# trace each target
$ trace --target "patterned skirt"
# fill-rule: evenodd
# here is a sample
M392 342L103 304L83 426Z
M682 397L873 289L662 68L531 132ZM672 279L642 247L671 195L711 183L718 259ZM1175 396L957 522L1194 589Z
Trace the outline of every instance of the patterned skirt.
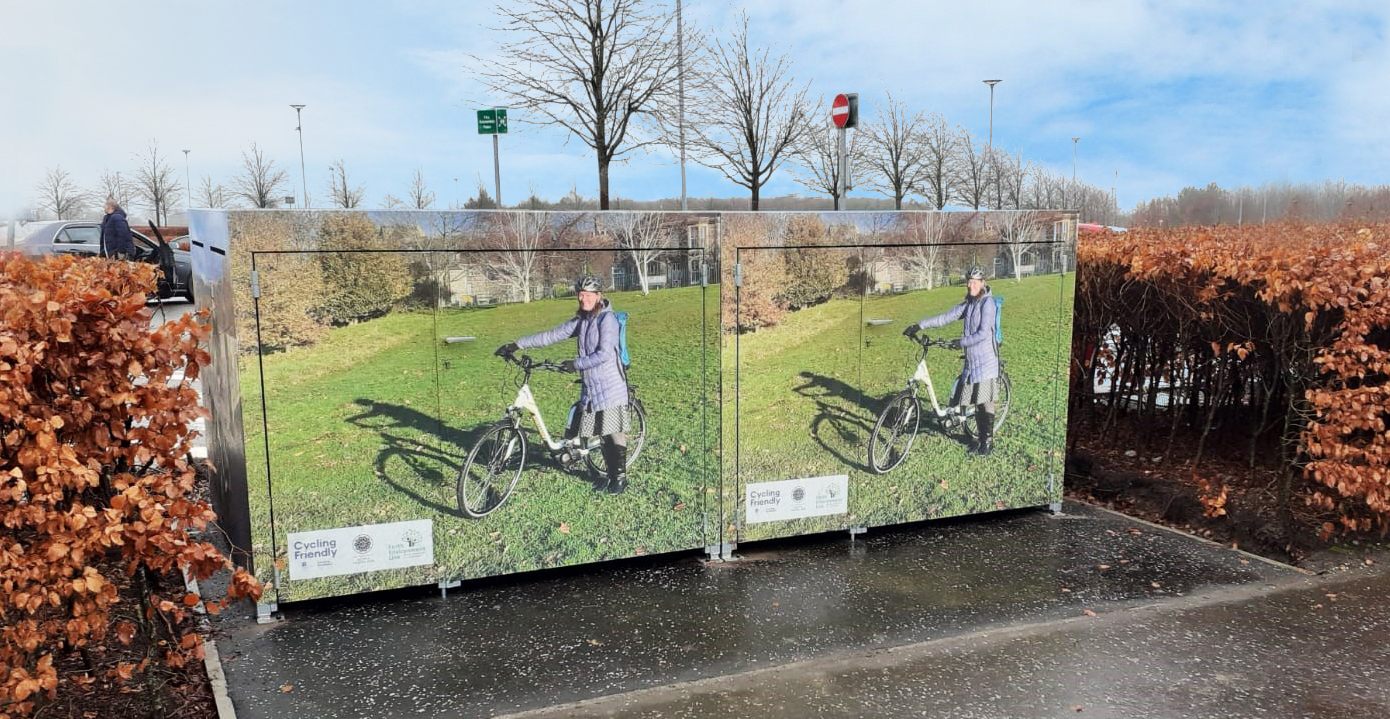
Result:
M959 407L972 407L980 404L998 402L1000 391L998 378L990 378L977 383L969 383L962 381L957 383L955 393L952 398L950 404Z
M581 437L604 436L619 433L629 433L632 428L628 405L596 410L576 410L566 434L570 437Z

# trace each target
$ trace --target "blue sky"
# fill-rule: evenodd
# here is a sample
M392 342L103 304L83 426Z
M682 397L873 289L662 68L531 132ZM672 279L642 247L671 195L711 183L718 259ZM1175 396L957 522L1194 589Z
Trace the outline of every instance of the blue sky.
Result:
M687 5L686 16L715 33L728 30L739 7L748 10L753 38L791 52L797 79L810 84L812 97L857 90L865 119L891 94L907 106L937 112L982 138L989 132L989 89L980 81L1002 77L994 96L994 142L1057 172L1070 174L1077 135L1077 176L1115 192L1122 207L1194 186L1335 180L1383 185L1390 162L1390 4L1382 0L1230 2L1083 0L934 3L917 1L752 0L742 5L707 0ZM449 2L94 2L0 3L0 216L29 205L44 171L59 165L84 186L94 186L102 169L134 172L134 154L155 140L182 177L186 149L195 187L204 174L226 184L240 165L240 152L255 142L290 175L297 196L301 178L293 103L304 103L303 139L309 194L323 199L329 164L342 158L355 183L366 183L367 205L376 207L387 192L403 197L412 170L419 166L442 206L469 198L481 176L491 188L491 142L476 132L473 108L491 104L471 78L467 54L492 55L499 40L490 4ZM584 195L597 196L596 162L586 146L551 130L515 132L502 141L503 200L514 203L534 188L555 200L575 184ZM612 171L612 193L638 199L679 196L679 169L668 155L636 155ZM691 164L688 185L691 197L746 195L716 172ZM763 192L763 197L808 192L780 170Z

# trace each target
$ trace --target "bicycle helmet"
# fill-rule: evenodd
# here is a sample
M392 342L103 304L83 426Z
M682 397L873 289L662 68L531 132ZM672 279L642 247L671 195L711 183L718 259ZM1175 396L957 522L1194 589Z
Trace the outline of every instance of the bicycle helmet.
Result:
M978 266L974 266L967 271L965 276L967 280L981 280L985 279L985 274L983 269Z
M575 287L576 291L603 292L603 282L601 278L595 275L585 275L576 281Z

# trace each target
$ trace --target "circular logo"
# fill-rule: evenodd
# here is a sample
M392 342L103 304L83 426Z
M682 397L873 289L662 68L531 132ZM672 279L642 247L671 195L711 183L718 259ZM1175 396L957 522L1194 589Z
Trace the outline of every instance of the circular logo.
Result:
M803 487L798 486L793 489L792 497L793 501L800 502L804 500L805 495L805 491Z
M356 553L361 554L365 554L369 552L373 545L370 535L362 534L356 537L353 541L353 548Z

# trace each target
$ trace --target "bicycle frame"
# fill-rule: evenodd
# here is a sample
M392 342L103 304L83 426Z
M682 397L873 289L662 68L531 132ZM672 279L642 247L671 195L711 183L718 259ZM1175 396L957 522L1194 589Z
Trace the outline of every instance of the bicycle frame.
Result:
M938 401L929 370L925 361L925 348L919 361L915 372L908 382L908 388L913 391L914 396L918 395L915 387L919 383L925 385L927 397L930 401L934 414L939 418L944 418L953 414L959 414L959 410L954 407L942 408Z
M529 415L536 427L541 438L548 450L553 453L568 449L577 450L577 458L581 458L597 446L597 440L587 443L578 438L556 440L549 432L529 384L529 370L518 390L516 398L507 410L507 414L512 420L515 426L520 426L522 412Z

